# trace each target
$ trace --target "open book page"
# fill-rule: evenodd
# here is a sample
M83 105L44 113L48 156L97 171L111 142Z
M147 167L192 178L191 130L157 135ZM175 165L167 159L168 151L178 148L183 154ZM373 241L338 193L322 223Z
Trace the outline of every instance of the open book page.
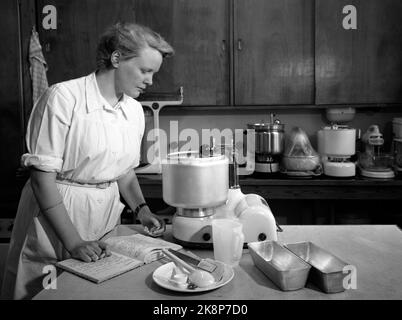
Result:
M136 234L128 236L124 236L110 237L104 241L111 246L111 250L115 251L135 259L141 260L145 263L149 263L153 261L157 260L163 257L162 248L171 248L175 250L178 250L182 248L182 246L160 239L147 236L140 234Z
M125 256L115 252L112 252L112 255L96 261L94 262L84 262L79 260L73 259L68 259L57 263L56 266L76 274L89 280L98 283L104 281L128 271L144 264L142 261Z

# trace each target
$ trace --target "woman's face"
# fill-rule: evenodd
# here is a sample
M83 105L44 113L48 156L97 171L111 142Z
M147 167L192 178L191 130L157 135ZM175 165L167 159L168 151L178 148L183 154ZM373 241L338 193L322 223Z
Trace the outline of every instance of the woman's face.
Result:
M139 52L139 56L126 60L121 60L115 74L116 93L119 94L124 93L134 98L138 97L148 86L152 85L152 80L154 73L158 72L162 63L162 55L158 50L148 47L146 47Z

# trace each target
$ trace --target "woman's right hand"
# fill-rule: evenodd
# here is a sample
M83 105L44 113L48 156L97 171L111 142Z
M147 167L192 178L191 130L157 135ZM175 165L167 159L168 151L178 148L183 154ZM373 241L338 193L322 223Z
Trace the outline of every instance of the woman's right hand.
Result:
M111 255L111 252L108 245L102 241L83 241L75 247L70 251L71 257L77 259L87 262L97 261L98 260Z

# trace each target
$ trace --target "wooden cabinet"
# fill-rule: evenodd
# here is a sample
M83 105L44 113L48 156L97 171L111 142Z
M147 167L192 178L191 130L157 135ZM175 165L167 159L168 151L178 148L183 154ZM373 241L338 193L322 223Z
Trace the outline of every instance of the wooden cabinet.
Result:
M48 78L50 84L88 74L95 69L96 46L100 35L106 27L118 21L137 22L148 26L158 32L174 47L176 54L173 58L166 59L159 73L155 75L153 85L149 91L156 92L176 92L180 86L184 86L184 105L227 105L229 101L229 88L228 75L229 69L228 48L228 0L194 0L190 1L174 0L165 1L151 0L122 0L116 1L88 0L76 1L54 0L37 0L39 22L43 16L42 9L45 5L54 5L57 10L58 23L56 30L45 30L41 28L41 40L45 49L45 56L49 65Z
M161 33L175 49L175 56L170 59L166 59L161 70L155 77L155 84L150 91L176 91L180 86L184 86L184 105L229 105L229 0L170 0L166 1L154 0L137 0L135 6L135 21L148 26Z
M402 103L402 1L398 0L316 0L316 50L315 54L316 74L316 104L352 104L389 103ZM347 10L343 13L344 7L352 4L356 10L356 29L344 29L342 20L353 12Z
M14 217L16 212L21 189L26 180L15 177L20 164L20 158L25 150L25 128L31 105L31 97L32 91L30 86L28 56L29 38L32 28L32 14L34 10L33 2L27 1L6 0L1 2L0 19L0 38L2 42L0 53L2 60L0 64L0 73L2 77L0 84L0 143L1 147L0 158L0 218Z
M234 2L234 28L235 32L234 43L234 81L235 105L278 105L301 104L314 104L314 0L239 0Z
M0 142L1 146L0 159L1 166L0 167L1 185L8 185L14 181L16 170L19 165L19 161L23 148L23 134L24 130L22 118L21 77L20 76L20 53L18 11L18 2L14 0L2 1L2 9L0 12L0 38L3 44L0 48L0 54L2 58L0 65L0 73L2 77L0 84ZM1 191L1 198L5 194ZM2 198L0 204L4 203Z
M38 30L45 57L49 67L49 69L47 73L49 84L53 84L62 81L84 76L95 70L96 66L96 49L99 38L104 29L115 22L121 20L132 20L134 16L134 0L105 1L97 0L66 1L64 0L36 0L37 6L37 10ZM49 5L53 5L57 11L57 29L44 29L42 26L42 21L45 15L42 12L43 8Z
M58 30L39 30L49 67L49 82L53 83L87 74L95 69L95 54L98 37L105 27L119 20L134 21L147 25L163 35L176 51L176 55L172 58L165 60L159 73L155 75L151 92L176 92L180 86L184 87L184 106L222 106L285 105L402 103L402 25L399 20L402 14L402 2L398 0L350 0L164 0L125 0L113 1L91 0L76 1L56 0L36 0L38 21L42 21L44 5L54 5L58 12ZM347 14L342 10L352 4L357 10L357 29L343 29L343 22Z

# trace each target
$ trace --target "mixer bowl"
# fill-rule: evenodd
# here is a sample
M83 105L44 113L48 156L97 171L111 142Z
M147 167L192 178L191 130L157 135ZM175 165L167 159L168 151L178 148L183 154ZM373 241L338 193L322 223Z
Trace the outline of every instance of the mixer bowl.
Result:
M363 169L371 171L382 171L392 169L394 159L392 155L387 154L373 155L366 153L363 153L359 154L359 164Z
M318 155L316 156L283 156L282 159L282 163L284 167L286 170L295 171L314 171L320 164L320 160Z
M176 152L168 155L167 159L162 161L162 182L163 200L168 204L175 207L190 209L216 207L225 203L228 197L229 179L228 158L222 155L207 157L200 157L198 152Z

